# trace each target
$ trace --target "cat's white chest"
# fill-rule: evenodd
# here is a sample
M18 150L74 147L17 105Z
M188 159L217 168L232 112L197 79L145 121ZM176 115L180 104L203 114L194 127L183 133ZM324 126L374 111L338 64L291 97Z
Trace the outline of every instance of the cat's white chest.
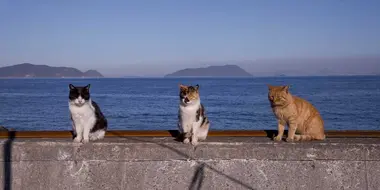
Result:
M196 118L196 115L198 108L197 106L193 106L189 107L180 107L180 111L181 115L180 115L182 122L188 123L195 122Z
M84 122L85 122L95 116L94 110L92 106L88 104L86 104L80 107L74 105L70 105L69 107L73 120Z

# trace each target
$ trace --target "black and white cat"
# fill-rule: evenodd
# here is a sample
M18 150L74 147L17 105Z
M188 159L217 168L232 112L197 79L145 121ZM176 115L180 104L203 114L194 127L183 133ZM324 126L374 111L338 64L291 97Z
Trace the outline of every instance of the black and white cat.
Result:
M69 96L69 108L71 116L72 123L74 135L74 142L81 142L85 143L99 139L103 139L105 135L107 128L107 121L96 102L92 101L90 97L90 84L84 87L76 87L70 83L69 88L70 89Z

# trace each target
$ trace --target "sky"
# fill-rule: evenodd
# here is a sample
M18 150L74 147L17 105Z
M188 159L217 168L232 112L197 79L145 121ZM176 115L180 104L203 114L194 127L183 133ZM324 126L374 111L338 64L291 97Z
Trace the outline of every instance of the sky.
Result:
M211 63L265 59L305 58L361 56L369 56L380 55L380 0L320 0L316 1L286 0L234 0L127 0L79 0L52 1L48 0L0 0L0 66L14 65L26 62L34 64L44 64L54 66L71 66L82 70L96 69L109 76L134 75L149 75L171 71L175 68L202 63Z

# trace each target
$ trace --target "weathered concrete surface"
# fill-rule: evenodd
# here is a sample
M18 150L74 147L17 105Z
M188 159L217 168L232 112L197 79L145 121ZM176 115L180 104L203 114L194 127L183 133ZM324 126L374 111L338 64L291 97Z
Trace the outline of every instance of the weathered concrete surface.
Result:
M308 142L296 143L274 142L266 138L234 137L211 137L195 148L190 145L186 145L169 138L145 138L129 137L127 138L111 138L87 144L76 144L67 139L42 139L2 140L0 184L4 187L4 183L10 182L12 189L49 189L53 190L60 189L129 189L133 190L142 189L262 189L319 189L323 190L334 189L361 189L380 190L380 139L373 138L359 139L328 139L322 142Z

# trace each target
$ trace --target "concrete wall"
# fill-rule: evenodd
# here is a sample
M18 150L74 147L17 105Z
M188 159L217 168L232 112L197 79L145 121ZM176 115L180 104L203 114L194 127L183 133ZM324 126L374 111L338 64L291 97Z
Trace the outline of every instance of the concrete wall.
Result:
M323 142L288 143L284 142L275 143L266 138L254 137L210 137L196 148L175 141L171 138L148 138L126 137L115 139L109 138L102 141L86 144L74 144L68 139L34 139L2 140L0 185L6 189L24 189L28 190L41 189L78 189L82 190L91 189L129 189L133 190L144 189L219 189L318 189L324 190L333 189L361 189L380 190L380 138L354 139L329 139Z

